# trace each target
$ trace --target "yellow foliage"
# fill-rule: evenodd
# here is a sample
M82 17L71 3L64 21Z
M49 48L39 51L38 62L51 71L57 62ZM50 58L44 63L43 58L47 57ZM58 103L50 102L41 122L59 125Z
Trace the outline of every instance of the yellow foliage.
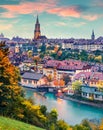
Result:
M96 60L101 62L102 58L102 56L100 55L98 56L96 56L95 59Z
M16 115L21 119L25 118L24 117L24 115L20 113L21 114Z

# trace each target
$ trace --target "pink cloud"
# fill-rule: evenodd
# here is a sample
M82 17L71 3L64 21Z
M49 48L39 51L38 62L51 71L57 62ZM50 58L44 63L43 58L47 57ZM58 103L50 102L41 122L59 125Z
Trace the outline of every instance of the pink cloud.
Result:
M87 19L85 20L92 21L96 20L101 16L97 15L83 15L82 18Z
M53 0L51 3L50 0L45 0L48 2L43 3L42 0L38 2L27 2L23 3L23 2L19 4L21 5L4 5L0 6L1 7L2 7L8 10L8 12L2 13L3 18L4 17L8 17L9 18L14 17L19 14L32 14L36 12L40 13L45 11L51 8L55 7L55 0Z
M8 12L1 13L1 17L12 18L17 16L21 14L34 14L38 12L39 13L46 12L50 14L53 14L64 17L70 17L81 18L91 21L95 20L100 16L96 15L84 15L80 12L76 6L67 6L69 7L65 6L58 6L58 0L45 0L45 3L44 0L39 0L36 2L22 2L18 5L0 5L0 7L4 8L8 10Z
M74 7L59 7L47 10L47 12L52 14L56 14L60 16L67 17L71 16L72 17L78 17L76 18L80 17L80 13L81 12L77 11L76 7L72 6Z

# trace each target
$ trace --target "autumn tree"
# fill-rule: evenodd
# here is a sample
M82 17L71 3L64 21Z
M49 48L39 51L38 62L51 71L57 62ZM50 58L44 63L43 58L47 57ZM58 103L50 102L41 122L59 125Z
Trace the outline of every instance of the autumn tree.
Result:
M14 66L13 66L9 60L8 55L8 49L4 42L1 42L0 45L0 109L1 114L3 114L7 112L7 110L9 111L12 107L13 104L13 108L15 103L19 97L19 96L23 96L22 95L21 87L18 86L18 81L20 78L18 69Z
M38 68L37 65L38 67L38 62L41 60L39 56L34 56L33 59L35 64L35 68L36 72Z
M102 118L99 128L99 130L103 130L103 120Z

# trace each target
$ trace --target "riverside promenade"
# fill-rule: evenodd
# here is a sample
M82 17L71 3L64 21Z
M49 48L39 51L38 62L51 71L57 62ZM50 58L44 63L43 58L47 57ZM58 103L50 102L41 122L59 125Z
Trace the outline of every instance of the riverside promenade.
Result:
M103 102L101 101L102 102L97 102L97 103L92 101L82 100L81 98L81 100L71 97L67 96L63 95L65 96L59 97L65 100L69 100L75 102L82 104L83 104L95 107L102 108L103 108Z

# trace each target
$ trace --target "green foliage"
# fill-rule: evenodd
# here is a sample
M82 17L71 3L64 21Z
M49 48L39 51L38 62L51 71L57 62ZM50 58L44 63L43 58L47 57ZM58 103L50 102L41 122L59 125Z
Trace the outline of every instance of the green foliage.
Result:
M86 127L90 129L91 130L91 128L88 120L84 119L81 124Z
M76 81L72 83L72 86L76 93L78 94L82 93L81 92L82 83L80 81Z
M56 130L55 125L53 122L50 126L49 130Z
M80 59L83 61L87 61L88 57L88 56L87 52L83 50L80 54Z
M57 130L66 130L70 128L68 124L67 123L66 124L64 120L60 120L58 121L57 122Z
M41 105L40 108L42 114L46 115L47 109L48 108L44 105Z
M41 51L41 52L45 52L46 50L46 46L44 44L40 47Z
M58 116L57 111L56 109L52 109L49 115L49 120L50 118L51 123L56 123L57 121Z
M75 125L73 129L74 130L91 130L89 128L81 125Z

